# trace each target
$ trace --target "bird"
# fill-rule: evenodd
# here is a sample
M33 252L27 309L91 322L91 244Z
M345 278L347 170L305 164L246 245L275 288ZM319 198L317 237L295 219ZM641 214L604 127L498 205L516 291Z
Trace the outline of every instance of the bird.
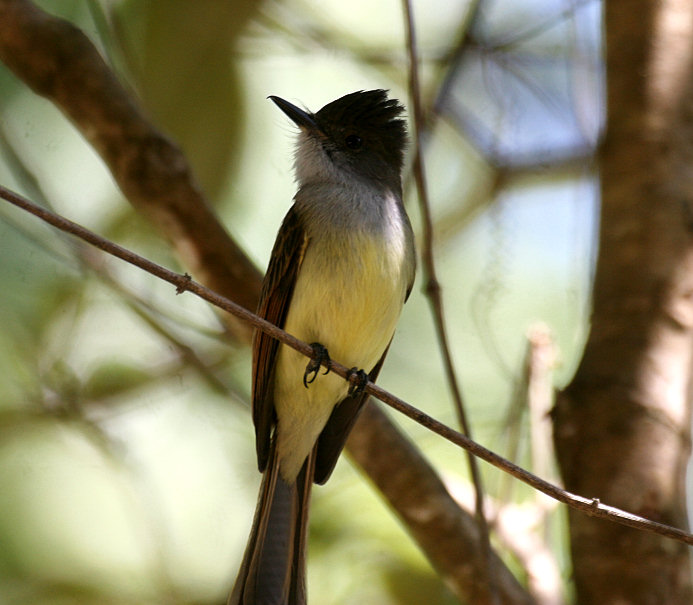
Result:
M255 331L252 353L252 414L255 431L258 468L263 473L256 510L247 547L227 605L304 605L306 601L306 548L310 494L313 483L322 484L329 478L360 410L366 400L365 383L377 379L404 304L411 291L417 269L414 234L402 200L402 172L407 141L404 107L384 89L353 92L332 101L313 114L277 96L269 97L299 129L293 166L298 190L278 232L261 290L257 314L311 345L314 354L310 360L261 331ZM329 371L331 358L343 363L356 377L350 383Z

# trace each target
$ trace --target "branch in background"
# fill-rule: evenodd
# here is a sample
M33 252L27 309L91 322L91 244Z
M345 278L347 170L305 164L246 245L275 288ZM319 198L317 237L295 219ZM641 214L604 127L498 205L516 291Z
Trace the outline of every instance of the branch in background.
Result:
M451 497L433 467L419 461L419 453L398 430L382 430L390 420L371 402L362 410L363 430L352 434L349 438L350 452L351 457L359 464L367 464L372 458L377 460L378 472L372 479L415 539L429 556L430 561L450 588L462 602L479 604L488 602L487 574L483 573L485 564L493 579L496 601L502 604L514 603L528 605L536 603L492 550L486 562L479 562L479 552L483 552L485 538L473 516L461 511L459 504ZM420 496L423 487L424 498Z
M424 127L424 117L422 107L418 68L418 55L414 22L411 0L402 0L405 16L406 42L409 64L409 84L414 126L414 160L413 171L423 223L423 245L422 256L425 278L424 290L429 299L445 371L460 425L464 434L471 438L471 430L454 365L447 332L440 285L436 273L433 249L433 222L430 208L423 155L422 135ZM482 593L477 589L474 602L498 603L500 597L492 567L490 536L488 524L484 512L484 487L476 458L468 452L468 464L476 495L475 504L475 513L481 537L479 543L482 562L479 566L485 589Z
M573 494L536 476L470 439L461 433L452 429L375 384L368 381L365 391L429 430L556 500L591 516L666 537L693 546L693 535L679 529L603 504L596 498L591 499ZM175 286L178 293L188 291L261 330L309 358L313 355L312 347L228 299L194 281L187 275L180 275L140 256L96 234L65 218L33 204L18 194L0 186L0 197L66 232L71 233L106 252L146 271ZM359 379L337 360L331 360L330 371L341 377L355 382ZM380 430L375 446L380 447L384 437ZM410 482L412 490L417 486L417 482Z
M149 123L87 37L69 22L51 16L25 0L0 0L0 59L35 92L49 99L68 116L101 156L123 193L134 206L147 214L168 238L190 271L210 287L249 308L253 309L259 296L260 274L241 249L228 236L195 183L186 159L178 148ZM246 324L235 324L236 336L249 341L250 335Z

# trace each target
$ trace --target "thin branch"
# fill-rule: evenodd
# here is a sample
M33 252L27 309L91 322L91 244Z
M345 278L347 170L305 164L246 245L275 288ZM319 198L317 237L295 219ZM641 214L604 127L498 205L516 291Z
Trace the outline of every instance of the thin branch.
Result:
M430 208L423 155L422 135L424 124L418 68L418 56L415 28L411 0L403 0L406 30L406 39L409 63L409 81L415 144L413 169L423 224L423 236L422 257L425 275L425 290L430 303L447 379L463 433L471 438L471 430L453 362L445 321L440 283L437 278L433 250L433 222ZM484 562L479 568L486 572L487 590L491 602L498 602L499 599L491 566L491 549L489 529L484 512L484 487L476 458L468 452L468 463L476 494L475 513L481 536L480 544Z
M641 530L661 535L686 544L693 545L693 535L674 527L659 523L620 509L602 504L598 498L587 498L573 494L540 478L433 418L375 384L368 382L365 388L366 392L438 435L556 500L590 516L600 518ZM309 358L314 354L310 345L296 338L239 305L194 281L186 274L182 275L169 270L131 251L92 232L72 221L38 206L16 193L0 185L0 197L63 231L70 233L104 251L146 271L175 286L178 294L188 291L257 328ZM347 380L358 381L345 366L333 359L329 370Z
M423 149L422 134L425 128L420 96L420 88L418 75L416 41L410 0L403 0L406 18L407 42L410 70L410 93L412 109L411 113L414 124L414 153L413 170L423 225L423 243L421 251L425 274L424 290L430 302L447 377L462 429L465 434L470 435L471 431L465 409L452 358L445 322L440 284L436 273L433 249L433 223L426 181L426 175L423 157ZM470 459L470 469L477 491L481 492L480 479L472 457ZM478 510L483 510L482 501L478 500Z

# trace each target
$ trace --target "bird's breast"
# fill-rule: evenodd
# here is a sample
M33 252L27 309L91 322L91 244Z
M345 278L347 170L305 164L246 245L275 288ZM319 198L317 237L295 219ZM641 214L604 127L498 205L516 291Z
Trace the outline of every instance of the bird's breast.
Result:
M413 247L409 225L393 196L390 207L381 204L376 210L382 213L394 212L398 214L373 214L373 209L365 208L365 216L353 211L359 206L332 206L335 215L326 215L327 205L320 209L321 215L306 220L308 243L299 269L284 326L285 330L308 343L317 342L326 347L331 358L347 366L370 371L382 356L391 339L414 273ZM319 375L307 390L302 384L307 359L282 345L278 353L274 382L274 404L277 415L279 447L282 453L281 468L283 476L289 480L295 476L324 426L334 406L347 395L347 383L336 375Z
M400 314L410 279L406 234L400 229L394 227L383 231L359 229L344 233L324 233L310 241L300 270L285 327L290 333L294 328L297 336L309 342L319 342L326 346L333 358L349 366L355 366L369 370L375 365L390 341Z

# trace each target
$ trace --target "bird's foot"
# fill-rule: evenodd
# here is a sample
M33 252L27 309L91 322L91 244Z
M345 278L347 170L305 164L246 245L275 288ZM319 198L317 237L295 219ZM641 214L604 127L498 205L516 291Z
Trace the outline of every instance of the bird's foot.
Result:
M313 355L311 359L307 364L303 379L303 383L306 389L315 380L323 363L325 364L325 374L329 373L331 365L330 357L326 348L319 343L310 343L313 350Z
M354 367L347 371L347 379L349 382L349 387L347 395L353 397L357 397L362 394L369 380L368 375L365 370ZM355 377L354 381L351 377Z

